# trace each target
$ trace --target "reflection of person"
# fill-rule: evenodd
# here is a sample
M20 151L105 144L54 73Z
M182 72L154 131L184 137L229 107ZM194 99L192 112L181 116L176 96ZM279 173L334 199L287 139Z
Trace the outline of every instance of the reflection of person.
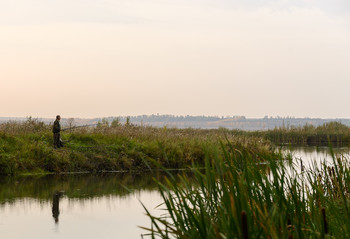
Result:
M55 220L55 223L58 223L59 219L59 213L60 215L59 206L59 201L60 197L64 194L61 192L55 192L53 196L53 203L52 210L52 214Z
M56 117L56 121L55 119L53 127L54 141L54 148L58 148L63 147L63 146L60 136L61 127L60 124L60 119L61 119L60 115L57 115Z

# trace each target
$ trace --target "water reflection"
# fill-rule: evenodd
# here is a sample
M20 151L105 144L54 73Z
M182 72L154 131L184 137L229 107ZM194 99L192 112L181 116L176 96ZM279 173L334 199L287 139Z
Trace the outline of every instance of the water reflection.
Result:
M61 175L14 177L0 177L0 238L33 238L37 239L44 238L97 238L141 238L141 234L146 232L137 226L150 226L150 219L144 215L145 211L140 201L155 215L159 215L163 212L155 208L162 202L157 185L153 178L164 182L165 174L158 171L152 173L132 174L128 173L92 175ZM16 229L21 226L21 230Z
M139 190L155 190L157 186L152 177L162 181L165 175L159 171L154 173L135 174L127 173L109 174L93 175L89 174L77 175L54 175L38 176L8 177L0 177L0 205L4 203L9 203L22 198L32 198L39 199L43 201L49 201L53 200L53 192L65 192L66 198L85 199L107 196L105 195L112 195L123 198L132 192L136 192Z
M63 192L56 192L53 194L52 205L52 215L55 220L55 223L58 223L59 219L60 210L59 209L59 201L62 196L63 196Z
M332 148L333 155L329 147L324 147L311 146L307 147L281 147L280 150L285 154L291 154L294 163L299 165L300 168L304 170L312 168L316 166L320 167L322 163L326 163L332 166L333 162L333 156L337 158L341 158L343 157L348 158L350 152L350 148L344 147Z

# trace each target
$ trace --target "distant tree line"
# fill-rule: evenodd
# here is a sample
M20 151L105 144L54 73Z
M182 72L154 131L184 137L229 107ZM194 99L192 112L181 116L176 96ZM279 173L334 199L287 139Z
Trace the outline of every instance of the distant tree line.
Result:
M311 125L316 127L331 122L338 122L350 127L350 119L332 119L310 118L280 117L281 116L271 117L266 116L262 118L247 118L244 116L227 116L223 117L217 116L192 116L188 115L184 116L170 115L152 115L126 116L102 118L106 121L111 122L117 119L119 123L124 124L128 122L135 125L149 125L157 127L161 127L168 126L166 127L189 128L189 127L196 128L203 128L207 129L214 128L222 128L246 130L252 131L255 130L266 130L278 128L287 128L298 127L306 125ZM94 122L103 120L101 119L93 119Z
M150 115L128 116L111 117L87 119L71 118L62 118L62 125L82 125L102 123L127 124L125 123L136 125L148 125L156 127L197 128L211 129L220 128L246 130L250 131L261 130L266 130L278 128L289 128L307 125L311 125L316 127L333 121L341 123L346 126L350 126L350 119L332 119L310 118L307 117L303 118L287 117L275 116L277 117L266 116L262 118L247 118L244 116L199 116L165 115L154 114ZM25 121L27 118L20 118L0 117L0 122L17 121ZM48 124L52 123L53 119L38 119Z

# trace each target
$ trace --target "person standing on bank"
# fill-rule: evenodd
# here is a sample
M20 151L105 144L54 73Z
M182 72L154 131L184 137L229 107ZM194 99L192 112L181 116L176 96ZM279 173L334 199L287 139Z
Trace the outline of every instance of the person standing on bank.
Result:
M60 115L57 115L56 118L55 122L54 120L53 130L54 146L54 148L58 148L63 147L63 146L60 136L61 127L60 124L60 119L61 119Z

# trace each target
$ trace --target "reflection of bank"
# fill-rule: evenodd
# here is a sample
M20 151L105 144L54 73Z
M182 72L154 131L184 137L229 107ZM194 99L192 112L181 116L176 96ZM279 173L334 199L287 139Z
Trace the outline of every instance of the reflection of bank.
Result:
M59 219L59 213L60 215L59 206L59 201L61 196L62 198L63 192L58 192L58 191L53 194L53 199L52 214L53 218L54 216L55 222L56 223L58 223Z

